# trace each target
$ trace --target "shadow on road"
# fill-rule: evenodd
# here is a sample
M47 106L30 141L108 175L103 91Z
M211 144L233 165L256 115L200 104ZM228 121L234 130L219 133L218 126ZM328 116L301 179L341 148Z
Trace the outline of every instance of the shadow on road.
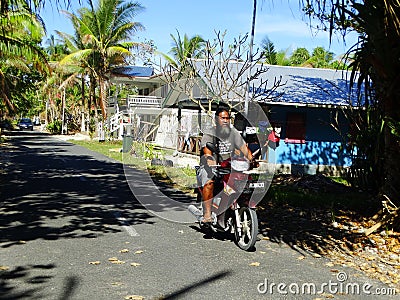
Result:
M40 271L41 274L48 272L49 274L56 267L52 263L47 265L37 265L19 266L11 270L5 270L0 273L0 299L27 299L32 298L34 294L36 297L40 297L40 284L48 282L53 277L50 275L42 275L38 276L34 275ZM31 284L32 288L26 289L22 292L16 291L16 286L10 284L10 280L17 281L23 281L27 282Z
M0 206L2 217L0 221L0 241L2 248L9 247L24 242L40 239L52 240L64 238L93 238L103 233L121 231L119 222L115 216L115 211L122 212L124 217L129 224L152 223L153 216L146 212L133 196L126 181L121 164L108 160L99 160L88 155L86 150L67 142L50 140L48 135L35 132L11 132L12 137L11 142L1 147L3 165L0 166L3 170L0 175L0 182L1 186L0 195L2 200ZM75 147L74 152L68 151Z
M178 299L182 297L186 296L191 292L196 289L211 282L216 281L223 278L231 275L233 273L230 271L223 271L225 272L220 272L205 279L199 282L197 282L172 293L162 297L163 300L172 299ZM211 289L209 293L212 293Z

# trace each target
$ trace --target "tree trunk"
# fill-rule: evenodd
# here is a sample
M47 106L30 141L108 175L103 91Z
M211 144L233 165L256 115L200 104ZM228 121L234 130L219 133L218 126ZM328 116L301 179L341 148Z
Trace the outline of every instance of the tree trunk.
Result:
M397 133L388 126L390 121L394 126L398 126L400 123L400 115L398 105L394 105L393 94L390 99L386 99L384 108L386 111L385 116L388 118L385 120L384 139L385 146L384 161L384 168L385 174L384 183L382 187L382 193L388 197L393 202L398 206L400 205L400 157L399 153L400 147L400 138Z
M107 117L106 104L105 85L106 84L104 79L101 75L99 78L99 103L102 113L102 117L104 121Z

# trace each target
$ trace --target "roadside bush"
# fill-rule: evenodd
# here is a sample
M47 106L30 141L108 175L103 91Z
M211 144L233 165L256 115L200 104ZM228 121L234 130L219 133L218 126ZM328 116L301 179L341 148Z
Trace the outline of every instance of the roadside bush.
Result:
M48 129L50 133L55 134L59 134L61 133L62 125L60 120L53 120L55 121L51 122L47 125L47 129Z

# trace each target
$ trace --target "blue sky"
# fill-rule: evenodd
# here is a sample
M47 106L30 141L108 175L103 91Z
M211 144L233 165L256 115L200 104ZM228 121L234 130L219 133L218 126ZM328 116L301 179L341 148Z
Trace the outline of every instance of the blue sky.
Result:
M204 0L200 1L180 0L143 0L139 1L146 9L138 15L136 21L141 22L147 30L138 33L132 39L136 41L153 40L159 51L168 53L172 44L171 34L176 36L177 30L182 37L186 33L190 38L197 33L207 40L213 40L216 36L214 31L227 31L225 42L232 43L234 38L250 32L251 27L253 0ZM304 47L310 51L319 45L333 52L337 55L343 54L356 40L354 35L346 39L346 45L342 42L340 37L334 37L330 47L328 34L321 32L313 32L305 21L297 0L258 0L255 34L255 47L259 47L263 38L267 36L274 43L276 50L288 50L289 55L294 48ZM46 1L47 5L46 9L42 15L49 35L54 33L54 29L72 34L72 27L67 17L59 12L55 7L50 5L51 1ZM80 6L74 3L71 9L75 9ZM76 0L71 1L77 3Z

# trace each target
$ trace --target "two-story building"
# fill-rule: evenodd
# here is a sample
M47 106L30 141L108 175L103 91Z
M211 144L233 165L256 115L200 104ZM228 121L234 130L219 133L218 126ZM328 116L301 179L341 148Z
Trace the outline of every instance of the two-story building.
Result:
M319 69L281 66L268 66L268 71L263 74L261 80L268 80L273 83L276 78L281 78L282 85L276 90L281 96L272 100L264 99L261 104L268 113L269 121L280 134L280 141L275 150L275 159L277 170L287 173L311 173L322 172L336 174L346 167L351 166L352 158L347 146L347 135L350 129L349 123L345 116L350 106L356 106L354 94L349 93L349 72L326 69ZM153 136L152 140L160 146L169 147L194 153L198 152L198 141L201 134L201 120L205 115L186 97L180 93L178 97L165 85L160 75L154 74L151 68L126 67L115 73L113 82L131 84L137 87L138 95L127 97L126 101L131 120L152 123ZM261 94L267 91L250 87L249 93ZM184 142L187 137L191 137L191 145L185 146ZM155 103L150 104L151 108L146 106L146 98ZM196 90L193 95L196 99Z

